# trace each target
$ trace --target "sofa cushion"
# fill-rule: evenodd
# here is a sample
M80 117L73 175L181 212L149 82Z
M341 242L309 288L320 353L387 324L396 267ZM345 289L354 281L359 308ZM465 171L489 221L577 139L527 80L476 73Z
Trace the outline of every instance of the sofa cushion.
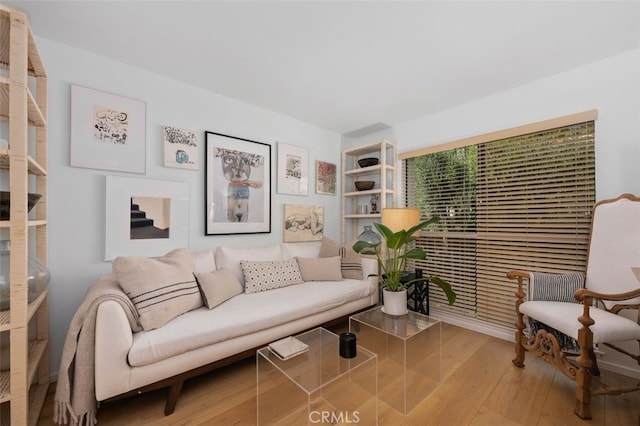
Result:
M315 241L311 242L284 243L282 243L282 252L284 260L289 260L295 258L296 256L308 258L315 258L319 257L321 245L321 241Z
M237 279L231 270L226 268L219 269L221 270L205 273L195 273L196 278L201 292L204 303L210 309L235 296L243 292L243 286Z
M352 248L353 244L349 244L344 250L345 253L341 260L342 277L346 279L364 279L363 274L361 258L360 254L356 253Z
M338 255L333 257L319 258L308 258L296 257L302 278L304 282L313 281L342 281L341 263L341 259Z
M112 264L113 272L123 290L131 300L140 315L140 321L144 330L151 330L159 327L179 315L202 306L203 304L199 289L193 274L193 263L191 253L186 249L176 249L161 257L154 258L138 257L117 257Z
M245 279L245 293L252 293L264 291L296 284L302 283L303 281L298 265L295 259L291 259L286 261L253 261L242 260L240 263Z
M350 302L371 297L379 290L367 280L346 280L338 282L308 282L263 292L249 294L243 293L210 310L203 307L178 317L156 330L133 333L133 341L128 357L129 364L136 367L151 364L199 348L257 332L335 308Z
M214 255L212 250L206 250L208 251L192 252L192 255L194 267L194 272L202 273L207 272L211 272L216 270L215 260Z
M320 249L318 257L323 257L321 258L327 257L340 256L338 245L334 241L324 235L321 242Z
M215 263L217 268L227 268L232 270L242 285L245 285L244 276L240 264L241 260L283 260L282 250L280 244L263 247L237 248L225 247L218 247L215 252Z

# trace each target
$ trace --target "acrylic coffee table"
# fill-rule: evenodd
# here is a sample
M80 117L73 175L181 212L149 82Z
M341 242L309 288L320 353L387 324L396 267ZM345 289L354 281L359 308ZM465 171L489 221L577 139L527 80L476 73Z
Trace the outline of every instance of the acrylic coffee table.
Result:
M385 314L379 306L350 317L349 325L350 331L356 335L358 345L365 347L378 355L378 395L381 400L400 412L406 415L438 387L441 381L441 326L439 321L420 313L410 311L404 316L393 316Z
M357 356L353 358L342 358L339 354L339 336L323 328L317 328L294 337L309 345L309 350L285 361L281 360L266 347L257 351L257 425L297 425L357 423L365 425L376 425L378 417L377 382L377 359L376 354L361 347L357 347Z

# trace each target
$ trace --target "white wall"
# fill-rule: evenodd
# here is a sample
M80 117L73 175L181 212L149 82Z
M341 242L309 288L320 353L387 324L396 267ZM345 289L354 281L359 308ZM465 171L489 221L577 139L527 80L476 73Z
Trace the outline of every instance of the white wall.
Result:
M340 135L267 110L231 99L45 39L37 38L36 42L49 77L49 208L49 267L51 272L50 295L50 326L52 373L57 374L62 346L71 319L90 285L100 276L111 271L111 263L104 262L105 194L105 175L112 175L188 182L190 189L189 218L189 247L194 250L206 250L220 245L237 246L259 246L282 242L283 203L320 204L325 207L325 234L336 241L340 236L340 201L338 196L316 195L314 187L310 187L308 197L282 195L275 193L276 141L309 148L309 179L315 182L315 160L340 163ZM206 130L272 144L272 230L270 234L227 236L204 236L204 155L203 134ZM146 175L141 175L70 167L70 84L76 84L141 100L147 101ZM162 127L166 125L195 130L200 135L200 171L181 170L163 167Z
M640 50L635 50L541 80L408 122L360 139L343 141L343 148L385 138L397 143L399 153L422 147L436 145L456 140L592 109L599 110L599 117L596 121L596 193L598 199L614 197L624 192L640 194L640 95Z
M592 109L600 111L596 124L596 200L615 197L623 193L640 194L640 50L635 50L519 87L411 121L387 130L355 140L343 140L343 148L360 145L384 138L397 143L399 153L422 147L435 145ZM636 376L640 375L637 364L617 353L609 350L603 361L614 364L616 369ZM638 350L636 345L629 345L629 350Z

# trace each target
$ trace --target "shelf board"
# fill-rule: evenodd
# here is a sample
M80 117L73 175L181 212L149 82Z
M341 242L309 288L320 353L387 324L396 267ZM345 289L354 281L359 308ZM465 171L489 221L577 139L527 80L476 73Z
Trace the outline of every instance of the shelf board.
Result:
M37 104L28 87L26 89L25 87L27 99L28 121L30 125L38 127L46 127L47 123L42 112ZM0 77L0 118L6 121L9 119L9 90L10 80L6 77Z
M32 227L37 227L44 226L48 225L46 220L29 220L27 224L27 226ZM0 223L0 228L9 228L10 226L10 221L8 220L1 220Z
M34 40L33 33L29 27L28 40L28 67L27 71L30 76L37 77L46 77L46 74ZM5 40L10 40L11 17L12 9L4 5L0 4L0 39ZM9 42L0 44L0 66L7 69L9 68L10 51L9 53L10 44Z
M45 289L36 299L29 304L27 310L27 314L28 322L30 321L38 310L41 305L48 295L48 289ZM10 309L5 311L0 311L0 332L7 331L11 329L10 315Z
M46 170L33 158L33 157L29 156L27 157L28 163L28 174L36 176L47 176ZM10 150L5 148L0 148L0 169L9 170L9 154Z
M48 345L48 339L42 340L34 340L29 342L29 349L28 372L28 383L30 387L33 383L37 372L40 365L44 360L43 359L46 349Z
M347 214L343 217L350 219L376 218L380 218L381 216L381 214Z
M351 149L347 149L343 151L345 155L354 156L358 156L375 153L379 153L383 146L388 147L392 147L391 143L385 140L381 140L381 141Z
M385 172L391 172L395 171L395 166L377 164L378 165L361 168L358 168L350 170L346 170L344 173L345 176L355 175L370 174L376 174L384 171Z
M379 189L375 189L371 190L361 191L351 192L347 192L342 195L346 197L349 196L351 197L356 196L362 196L376 194L381 194L383 190ZM387 195L392 195L396 192L392 190L387 190L385 191Z
M39 366L43 358L48 342L47 340L33 340L29 342L28 355L29 358L28 363L28 383L32 383ZM0 372L0 403L11 401L10 382L11 374L10 370ZM42 385L46 388L45 384Z

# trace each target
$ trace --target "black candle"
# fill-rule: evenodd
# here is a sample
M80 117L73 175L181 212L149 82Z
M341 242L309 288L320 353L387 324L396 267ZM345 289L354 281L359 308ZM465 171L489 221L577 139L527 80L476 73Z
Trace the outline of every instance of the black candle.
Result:
M356 335L352 333L343 333L338 337L340 337L339 352L341 357L348 358L352 358L356 357L357 353L356 346Z

